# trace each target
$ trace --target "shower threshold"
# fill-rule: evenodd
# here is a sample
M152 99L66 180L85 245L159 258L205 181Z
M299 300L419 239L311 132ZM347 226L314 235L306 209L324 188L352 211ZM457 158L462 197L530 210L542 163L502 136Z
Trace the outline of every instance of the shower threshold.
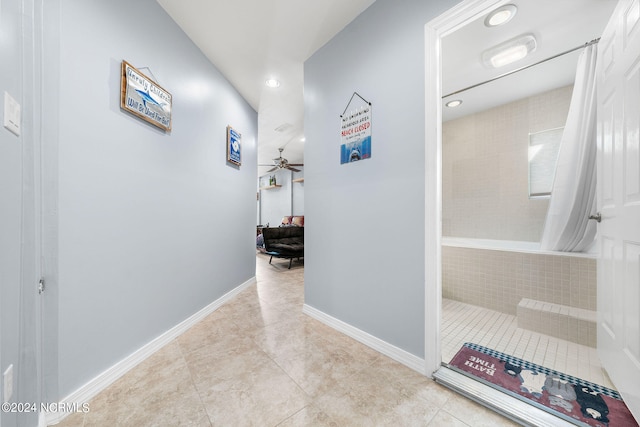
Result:
M552 414L482 383L455 371L444 365L432 375L435 381L452 390L524 426L539 427L575 427L575 424L569 422Z

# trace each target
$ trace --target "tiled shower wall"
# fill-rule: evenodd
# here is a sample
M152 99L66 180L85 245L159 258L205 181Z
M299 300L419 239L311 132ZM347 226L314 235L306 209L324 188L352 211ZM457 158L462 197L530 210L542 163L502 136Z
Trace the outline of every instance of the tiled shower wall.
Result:
M530 199L528 195L528 156L529 134L564 127L568 113L573 86L567 86L488 110L443 123L443 153L442 157L443 197L442 228L443 236L483 239L540 242L548 206L548 198ZM582 257L443 246L442 251L443 277L443 297L517 316L519 325L549 335L594 346L595 322L582 322L571 313L585 309L590 316L596 309L596 259Z
M591 258L529 253L510 252L494 250L442 246L443 279L443 297L515 315L517 306L522 298L526 298L590 310L596 310L596 260Z
M528 134L565 126L573 86L567 86L485 111L443 123L442 135L443 145L442 165L443 193L442 231L444 236L523 241L540 241L548 205L548 199L528 199Z

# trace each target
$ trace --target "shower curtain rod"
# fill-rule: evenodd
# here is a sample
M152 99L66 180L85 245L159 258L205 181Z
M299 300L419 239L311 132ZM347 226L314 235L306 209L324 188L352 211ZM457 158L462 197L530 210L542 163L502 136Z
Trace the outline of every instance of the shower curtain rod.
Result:
M584 44L547 58L534 63L505 73L496 77L490 79L459 90L453 92L446 95L442 96L442 99L446 98L477 87L503 78L513 74L535 66L551 60L565 55L575 51L581 49L585 48L591 45L596 44L600 41L600 38L596 38Z

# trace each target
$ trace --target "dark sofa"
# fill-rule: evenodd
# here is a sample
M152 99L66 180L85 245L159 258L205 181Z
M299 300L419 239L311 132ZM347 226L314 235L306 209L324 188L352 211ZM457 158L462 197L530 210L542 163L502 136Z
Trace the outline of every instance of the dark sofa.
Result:
M265 253L271 256L269 263L272 261L273 257L289 259L289 269L294 258L300 258L304 257L304 227L288 226L290 227L270 227L261 229L264 241Z

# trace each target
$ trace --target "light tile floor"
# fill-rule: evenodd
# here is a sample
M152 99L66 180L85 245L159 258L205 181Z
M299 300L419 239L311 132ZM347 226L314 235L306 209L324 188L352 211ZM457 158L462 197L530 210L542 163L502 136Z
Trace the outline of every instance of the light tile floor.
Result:
M223 306L118 380L90 401L90 412L68 416L59 426L64 427L91 426L405 426L514 426L512 422L437 384L431 380L303 314L303 266L295 261L290 271L285 260L275 260L269 266L267 256L257 254L257 283Z
M606 373L602 368L596 349L524 329L518 328L516 316L443 298L442 307L442 358L444 362L449 362L465 342L472 342L585 380L604 386L615 389Z

